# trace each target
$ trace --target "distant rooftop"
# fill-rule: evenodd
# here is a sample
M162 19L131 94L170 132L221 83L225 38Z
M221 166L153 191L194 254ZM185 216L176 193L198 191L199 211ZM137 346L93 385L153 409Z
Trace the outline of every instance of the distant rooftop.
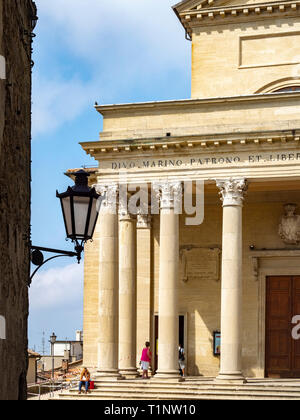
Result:
M79 168L69 169L64 174L73 180L75 179L74 174L80 170L84 169L87 173L91 174L95 174L98 170L100 168L96 167L83 167Z
M28 356L29 358L33 358L35 357L37 358L42 356L40 354L28 349Z

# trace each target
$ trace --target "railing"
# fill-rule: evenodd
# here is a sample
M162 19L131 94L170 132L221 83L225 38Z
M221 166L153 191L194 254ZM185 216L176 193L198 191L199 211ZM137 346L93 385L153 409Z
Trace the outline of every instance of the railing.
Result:
M40 400L42 395L46 395L49 394L49 398L53 398L55 394L56 391L61 391L69 389L76 386L78 384L78 380L66 381L53 381L49 380L51 381L47 381L30 385L26 388L29 390L33 388L38 388L38 393L31 392L27 392L28 397L38 397L38 400ZM43 390L48 390L48 392L43 392Z

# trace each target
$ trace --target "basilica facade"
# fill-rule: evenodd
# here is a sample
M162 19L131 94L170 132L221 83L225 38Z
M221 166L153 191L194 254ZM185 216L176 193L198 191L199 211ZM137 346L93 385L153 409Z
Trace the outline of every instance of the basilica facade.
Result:
M173 7L192 45L192 99L159 102L96 106L96 110L103 116L103 128L98 141L81 143L84 151L99 162L99 166L91 170L90 182L104 198L93 243L86 245L84 291L84 365L98 368L99 376L110 378L136 377L141 352L145 341L150 341L153 354L152 372L158 378L179 378L178 361L178 344L184 345L186 360L186 373L191 376L215 377L217 381L243 382L249 377L300 377L300 342L295 334L297 316L300 312L300 219L298 206L300 199L300 1L222 0L185 0ZM148 208L132 213L120 192L126 183L128 201L142 187ZM187 211L184 201L190 196L196 214ZM159 211L154 211L150 201L155 196ZM176 211L180 203L184 211Z

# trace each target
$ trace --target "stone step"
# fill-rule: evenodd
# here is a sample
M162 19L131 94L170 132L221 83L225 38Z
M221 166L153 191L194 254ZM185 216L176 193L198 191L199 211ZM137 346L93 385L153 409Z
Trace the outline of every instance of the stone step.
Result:
M120 387L147 387L178 388L190 388L209 387L227 389L243 389L247 388L268 389L295 389L300 391L300 384L296 385L270 385L252 384L248 383L239 385L233 384L207 383L188 383L184 382L178 383L169 383L153 381L146 382L134 383L122 381L117 381L115 382L109 382L95 383L96 386L101 387L105 386Z
M280 394L275 394L271 392L259 392L261 393L253 392L252 393L246 392L236 392L234 393L230 392L226 393L222 392L211 392L203 391L205 392L185 393L187 392L179 393L173 392L166 393L142 392L101 392L97 392L92 392L88 395L84 394L79 395L76 393L65 393L59 394L59 399L62 400L66 399L69 400L89 400L93 399L104 400L234 400L291 400L300 400L300 394L297 395L284 392Z
M171 392L175 392L179 393L184 392L201 392L208 391L229 393L240 392L258 392L256 393L265 392L271 392L275 394L279 394L283 392L287 392L293 394L297 394L300 396L300 387L281 387L263 388L258 386L232 387L209 386L188 386L190 387L173 386L167 387L169 386L154 385L132 386L134 385L124 386L114 384L113 386L109 385L103 385L97 388L93 391L105 392L109 391L110 392L164 392L166 393ZM77 388L70 390L71 393L75 393L78 392Z
M270 399L279 400L300 400L300 384L299 379L286 381L282 380L250 380L245 384L238 385L227 383L215 383L212 378L193 379L189 378L184 382L174 382L166 380L141 380L141 379L121 381L107 381L97 378L95 382L95 389L91 391L88 395L84 394L78 395L78 391L77 387L60 394L60 399L88 399L111 400L195 400L241 399L264 400Z
M300 385L267 385L247 384L243 385L198 383L197 384L189 383L159 383L155 382L135 383L121 381L97 383L95 388L98 390L104 391L108 390L113 391L125 392L132 389L142 392L145 390L151 390L154 392L162 392L172 390L177 390L178 392L189 391L201 391L206 390L223 391L235 392L240 391L255 392L262 392L270 390L275 393L288 392L300 394Z
M237 396L248 396L253 395L260 396L285 397L291 397L300 399L300 389L281 389L272 389L244 387L235 388L235 387L225 389L215 386L199 388L200 387L192 388L183 387L171 388L156 388L151 386L145 387L115 387L105 386L92 390L88 395L90 396L108 394L112 394L116 396L125 395L123 394L136 396L140 395L153 396L158 395L160 399L167 399L171 397L174 399L178 396L183 397L190 397L202 395ZM68 393L73 396L78 395L78 389L71 389Z
M300 389L300 383L298 379L297 382L280 383L282 382L274 382L270 383L266 382L248 382L244 384L239 385L227 383L215 383L212 381L195 381L173 382L165 380L148 380L112 381L108 381L94 380L95 386L98 387L104 386L123 387L141 387L148 386L169 388L182 387L218 387L223 389L232 388L236 389L240 388L243 389L246 387L254 387L258 389L272 388L285 389L289 388L294 389Z

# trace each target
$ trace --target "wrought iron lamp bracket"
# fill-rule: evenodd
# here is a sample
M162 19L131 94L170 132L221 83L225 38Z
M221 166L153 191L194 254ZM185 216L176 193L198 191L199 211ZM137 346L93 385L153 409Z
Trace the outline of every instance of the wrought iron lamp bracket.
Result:
M76 246L75 248L76 252L67 251L55 249L41 247L30 245L31 253L31 262L37 267L31 275L30 277L29 284L30 285L34 276L40 269L42 267L48 262L54 259L64 257L77 257L78 263L80 263L81 259L81 254L83 250L83 245L76 242ZM45 260L44 259L43 251L44 252L58 254L49 258Z

